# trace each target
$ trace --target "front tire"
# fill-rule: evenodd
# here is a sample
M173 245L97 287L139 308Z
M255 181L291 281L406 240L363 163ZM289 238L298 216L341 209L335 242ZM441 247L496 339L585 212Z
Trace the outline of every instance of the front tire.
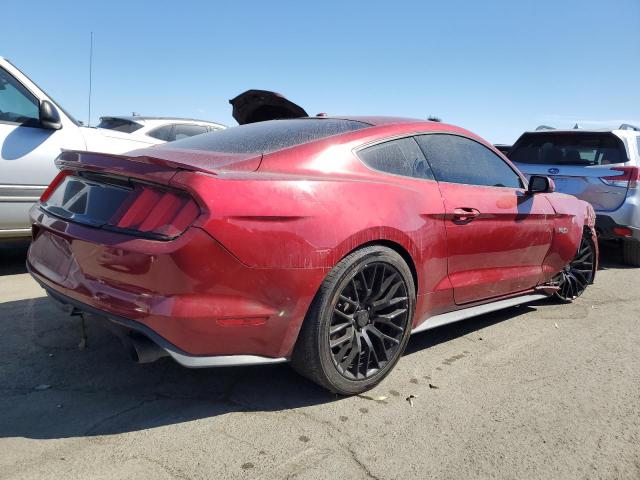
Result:
M554 278L554 283L558 285L559 289L554 293L554 298L564 303L569 303L582 295L588 286L592 283L595 276L596 264L596 251L594 242L589 234L585 233L582 237L580 245L577 253L573 260Z
M401 256L392 249L381 246L369 246L353 252L338 263L326 277L312 303L299 335L292 357L292 366L296 371L332 392L345 395L359 394L372 388L388 375L401 356L409 339L415 306L415 287L410 269Z

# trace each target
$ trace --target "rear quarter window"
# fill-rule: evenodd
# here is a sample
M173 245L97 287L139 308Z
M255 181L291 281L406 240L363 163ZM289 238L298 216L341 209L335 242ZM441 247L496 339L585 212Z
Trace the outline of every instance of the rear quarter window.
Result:
M368 166L373 169L384 172L408 177L433 180L434 178L432 171L421 150L414 138L403 138L382 143L360 150L357 154L363 162Z
M288 120L273 120L248 124L195 136L172 142L158 148L195 150L228 153L244 153L253 154L268 153L327 137L361 129L371 126L366 123L357 121L337 119L290 119Z

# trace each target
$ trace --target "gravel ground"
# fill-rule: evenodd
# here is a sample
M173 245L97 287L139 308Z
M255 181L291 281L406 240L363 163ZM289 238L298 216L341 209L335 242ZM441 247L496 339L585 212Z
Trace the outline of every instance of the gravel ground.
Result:
M509 309L415 336L393 373L369 394L350 398L335 397L300 377L285 365L188 371L166 358L144 367L129 362L116 338L98 324L88 324L88 349L78 349L81 332L79 322L59 314L24 270L25 245L2 244L0 254L0 479L140 479L299 478L382 479L441 478L640 479L640 270L623 267L611 251L605 252L603 266L595 283L582 298L570 305L537 304Z

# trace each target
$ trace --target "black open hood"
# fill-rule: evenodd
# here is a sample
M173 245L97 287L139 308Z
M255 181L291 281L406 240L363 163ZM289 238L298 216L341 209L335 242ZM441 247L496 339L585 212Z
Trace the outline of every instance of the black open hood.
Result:
M262 90L249 90L228 101L233 107L232 114L234 118L240 125L257 122L276 119L287 119L305 117L309 116L303 108L290 101L280 94L274 92Z

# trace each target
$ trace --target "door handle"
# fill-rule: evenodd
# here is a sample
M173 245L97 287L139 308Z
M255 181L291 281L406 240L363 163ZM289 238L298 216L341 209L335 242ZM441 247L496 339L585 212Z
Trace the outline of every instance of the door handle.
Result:
M476 209L463 207L465 208L457 208L453 210L453 220L459 222L469 222L480 216L480 212Z

